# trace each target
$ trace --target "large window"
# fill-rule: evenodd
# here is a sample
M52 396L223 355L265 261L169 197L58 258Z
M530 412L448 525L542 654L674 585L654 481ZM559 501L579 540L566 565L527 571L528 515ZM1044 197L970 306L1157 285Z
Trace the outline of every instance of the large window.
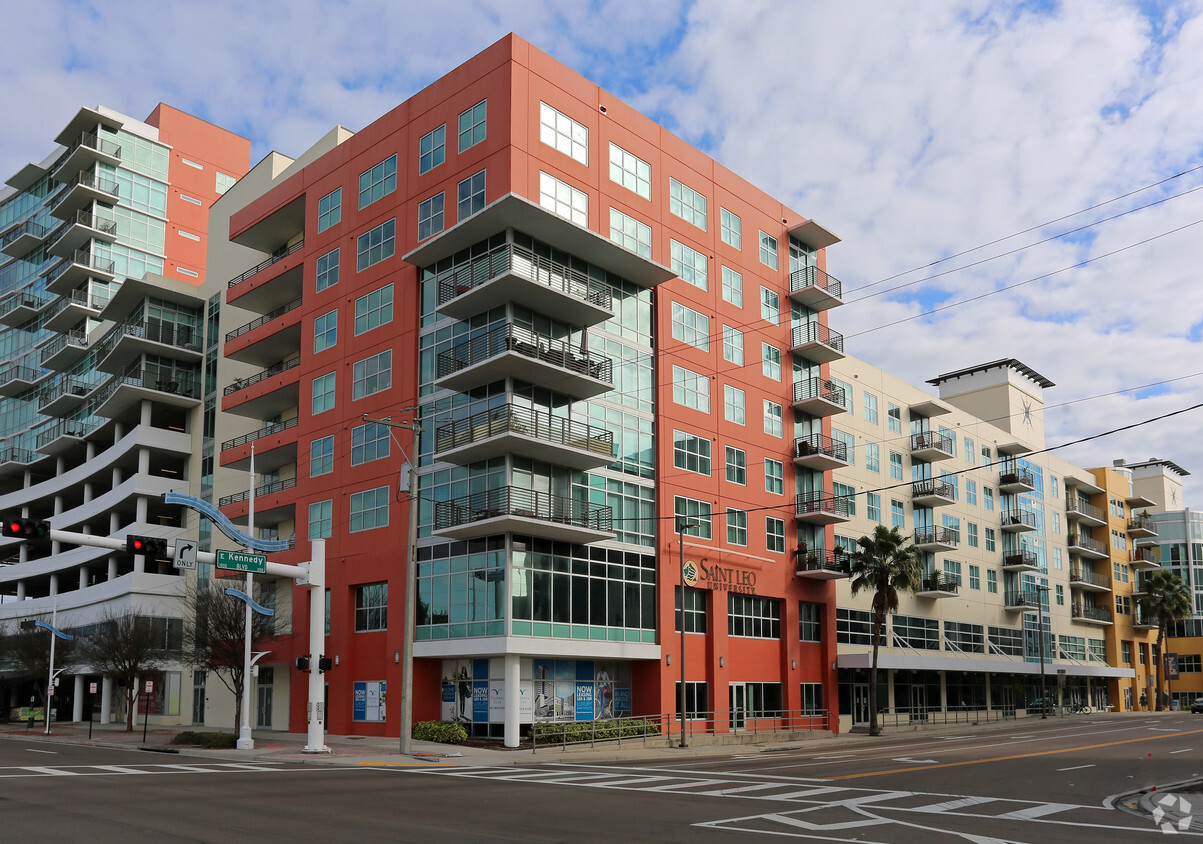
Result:
M766 343L762 343L762 374L766 377L776 381L781 381L781 350L773 345Z
M729 385L724 385L724 416L726 420L742 425L745 424L746 413L745 408L745 395L744 391Z
M954 651L958 650L965 653L984 653L983 629L982 625L945 621L945 637L950 647Z
M739 330L730 326L723 325L723 359L739 366L744 365L744 336Z
M679 679L676 683L677 713L683 712L686 720L696 720L707 716L708 710L708 686L706 682L692 681L686 681L684 699L683 701L681 685Z
M330 537L332 528L332 499L327 499L322 501L312 502L309 506L308 529L308 536L310 540Z
M711 442L708 438L700 437L685 432L673 430L674 466L678 468L708 476L711 474Z
M670 212L703 230L707 228L706 214L707 210L707 200L705 196L695 191L674 179L670 178Z
M444 163L445 159L445 143L446 127L444 123L421 138L419 146L419 175L424 174L433 168Z
M349 531L353 533L387 526L389 522L389 486L384 486L351 494L349 506Z
M650 199L650 165L636 156L611 142L610 147L610 179L646 199Z
M707 630L706 597L706 590L691 588L684 591L685 598L684 619L686 633L698 633L705 634ZM682 587L678 586L675 590L675 632L680 632L682 628Z
M337 341L337 327L338 313L336 309L314 318L314 343L313 350L315 354L323 351L335 345Z
M721 270L722 282L722 299L742 309L743 303L742 274L723 265Z
M487 138L487 100L482 100L481 102L461 113L458 119L458 149L461 153Z
M388 457L390 452L390 438L388 428L384 425L376 423L366 423L352 428L351 441L351 465L353 466Z
M313 379L313 384L311 414L315 415L333 409L335 404L336 374L332 372Z
M764 402L764 433L779 437L783 435L783 426L782 405L765 399Z
M778 494L784 494L784 462L765 457L764 463L765 483L765 488L767 492Z
M707 266L707 259L705 255L675 240L670 239L670 261L672 270L682 279L704 290L708 289Z
M555 214L583 226L588 226L588 194L561 180L541 171L540 176L540 205Z
M822 605L817 603L803 602L799 601L799 637L802 642L822 642Z
M781 600L732 592L728 592L729 635L735 637L781 639Z
M918 650L940 650L939 629L939 623L938 619L900 615L895 615L892 622L894 637L893 645Z
M610 239L624 248L650 259L652 255L652 234L650 226L614 208L610 208Z
M722 241L738 250L742 249L741 218L720 205L720 232Z
M679 496L674 498L674 511L676 516L694 524L685 530L689 534L699 538L708 539L712 538L712 511L710 503Z
M357 244L357 271L361 271L394 255L395 251L395 217L379 225L358 237Z
M672 337L708 352L709 346L709 318L705 315L674 301L671 306L672 328Z
M396 184L397 157L395 154L361 174L359 180L359 209L363 208L395 190Z
M378 631L387 630L388 583L374 583L356 586L355 632Z
M871 612L866 611L837 608L836 615L837 644L872 645L873 617Z
M762 318L775 325L779 323L780 315L780 298L778 293L763 286L761 288L761 302Z
M459 182L457 188L457 211L456 222L461 221L484 208L486 201L486 171L482 170Z
M705 376L679 366L673 365L673 399L675 403L707 413L710 411L709 379Z
M440 192L419 203L418 208L418 229L417 236L420 241L442 231L444 227L445 197L444 192Z
M333 459L334 437L330 435L311 440L310 463L310 478L331 473L333 469Z
M588 166L588 128L545 103L540 102L540 138L541 142L554 148L584 165Z
M802 714L822 714L824 710L823 683L800 683L800 706Z
M318 258L316 265L316 291L320 292L338 283L339 277L339 262L340 250L337 248Z
M359 335L392 321L393 313L394 285L390 283L357 299L355 303L355 334Z
M740 546L748 545L747 512L729 507L726 511L727 539L728 543Z
M391 372L392 350L387 350L378 354L354 363L353 368L353 399L358 399L391 388Z
M778 245L777 239L760 230L759 234L760 252L760 262L775 270L779 268Z
M318 203L318 222L317 229L319 233L340 222L341 218L341 186L320 199Z
M746 486L746 451L729 446L725 446L726 481Z

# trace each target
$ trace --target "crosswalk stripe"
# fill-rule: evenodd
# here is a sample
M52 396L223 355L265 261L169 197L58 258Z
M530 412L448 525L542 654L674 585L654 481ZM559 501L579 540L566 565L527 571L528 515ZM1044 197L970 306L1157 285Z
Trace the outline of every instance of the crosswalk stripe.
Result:
M1079 808L1079 806L1073 804L1053 803L1035 805L1025 809L1018 810L997 816L999 819L1022 820L1029 820L1047 815Z
M31 772L54 776L72 776L79 775L78 772L59 768L26 766L24 770Z
M943 812L991 802L995 802L995 798L987 797L965 797L948 801L914 808L909 811L936 813Z

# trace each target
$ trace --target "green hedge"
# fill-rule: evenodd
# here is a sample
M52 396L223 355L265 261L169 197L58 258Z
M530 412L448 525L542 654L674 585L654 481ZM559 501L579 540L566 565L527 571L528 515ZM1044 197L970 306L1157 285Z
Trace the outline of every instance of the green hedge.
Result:
M462 744L467 738L467 732L461 724L436 721L426 721L413 724L412 737L417 740L428 741L446 744Z
M170 743L174 745L197 745L212 749L232 749L236 747L237 736L232 733L218 732L184 731L174 736Z
M533 725L533 734L536 739L560 743L569 743L593 740L600 740L659 735L659 722L644 720L598 720L578 722L540 722Z

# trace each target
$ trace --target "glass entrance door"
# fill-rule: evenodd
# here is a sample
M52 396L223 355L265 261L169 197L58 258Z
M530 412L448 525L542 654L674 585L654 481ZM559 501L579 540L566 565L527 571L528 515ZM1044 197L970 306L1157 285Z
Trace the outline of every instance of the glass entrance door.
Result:
M205 722L205 692L206 672L202 671L193 671L192 719L193 725L203 725Z
M743 730L746 726L746 717L747 707L746 686L742 683L734 683L729 685L729 698L732 730Z
M858 683L853 685L853 725L867 725L869 722L869 685L866 683Z

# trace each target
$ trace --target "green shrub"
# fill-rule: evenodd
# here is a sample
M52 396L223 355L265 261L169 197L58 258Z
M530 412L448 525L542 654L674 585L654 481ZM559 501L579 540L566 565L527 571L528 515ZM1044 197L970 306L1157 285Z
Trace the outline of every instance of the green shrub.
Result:
M467 732L463 726L457 723L452 723L436 721L426 721L413 724L412 737L417 740L428 741L446 744L462 744L467 738Z
M555 743L570 743L594 740L609 740L623 738L659 735L659 725L656 721L640 720L598 720L577 722L539 722L533 725L533 734L536 739Z
M170 743L174 745L194 745L212 749L232 749L236 747L237 736L232 733L218 732L184 731L174 736Z

